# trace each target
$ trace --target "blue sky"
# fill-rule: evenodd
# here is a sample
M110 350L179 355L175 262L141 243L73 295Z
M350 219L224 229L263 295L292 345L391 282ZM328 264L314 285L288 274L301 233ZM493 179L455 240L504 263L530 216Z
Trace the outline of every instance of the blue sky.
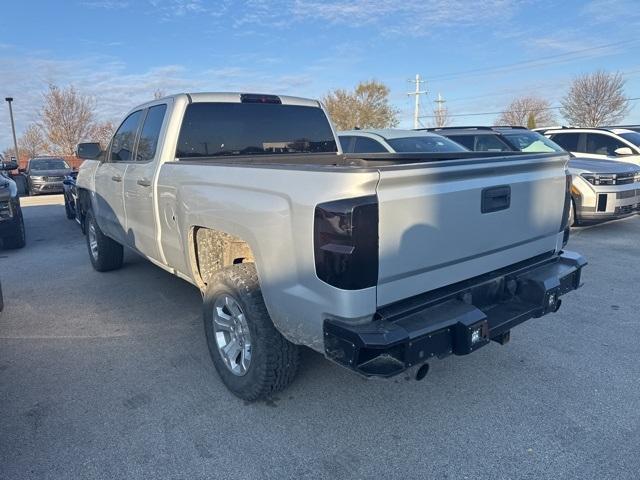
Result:
M412 126L412 102L406 94L412 87L408 80L419 73L427 82L428 95L421 98L423 113L430 115L437 92L442 94L452 115L502 110L514 97L524 94L540 95L557 105L575 75L600 69L624 73L628 97L640 97L640 11L637 0L540 1L528 0L351 0L234 1L162 0L68 0L64 2L36 1L4 2L0 9L3 20L0 32L0 97L13 96L18 133L38 117L41 95L47 83L72 84L95 98L99 119L117 121L131 107L152 97L156 88L168 93L183 91L249 91L320 97L332 88L353 88L360 80L377 79L391 87L391 100L400 110L401 126ZM7 109L5 104L0 112L0 151L11 144ZM455 125L492 123L496 115L454 117ZM627 122L640 123L640 102L633 102Z

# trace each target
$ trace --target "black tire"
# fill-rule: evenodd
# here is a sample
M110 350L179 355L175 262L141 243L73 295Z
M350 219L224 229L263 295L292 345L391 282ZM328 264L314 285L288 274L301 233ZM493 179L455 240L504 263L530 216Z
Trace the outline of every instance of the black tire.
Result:
M244 263L225 268L216 273L210 281L204 296L203 315L207 343L215 367L223 382L230 391L240 398L249 401L253 401L266 398L288 386L294 379L299 363L299 347L289 342L278 332L270 318L263 300L254 263ZM233 297L239 304L249 329L251 342L251 359L244 375L240 376L232 372L225 362L219 349L213 327L215 301L222 295Z
M75 219L75 212L71 207L67 199L65 197L65 208L66 218L71 220Z
M93 267L96 271L103 272L119 269L123 263L123 246L119 243L103 234L98 225L91 211L86 214L87 232L86 238L89 257ZM92 239L96 240L95 251L92 251Z
M571 202L569 218L569 226L579 226L580 222L577 216L576 217L576 212L575 203L573 199L572 198Z
M18 230L15 235L9 236L4 237L3 242L3 246L8 249L16 249L23 248L26 244L26 236L23 215L20 207L17 211Z

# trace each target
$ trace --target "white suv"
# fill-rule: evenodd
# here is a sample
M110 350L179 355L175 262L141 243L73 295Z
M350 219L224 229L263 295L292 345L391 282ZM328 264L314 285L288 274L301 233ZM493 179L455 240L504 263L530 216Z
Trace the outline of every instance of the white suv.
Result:
M628 162L640 165L640 133L629 129L621 128L588 128L562 127L557 128L538 130L566 150L583 158L607 159Z

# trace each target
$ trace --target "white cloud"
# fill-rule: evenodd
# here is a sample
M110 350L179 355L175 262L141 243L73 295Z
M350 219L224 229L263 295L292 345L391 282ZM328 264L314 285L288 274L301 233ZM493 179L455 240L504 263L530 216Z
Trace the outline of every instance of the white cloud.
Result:
M292 74L274 74L268 69L237 67L230 64L217 69L191 71L181 65L161 65L139 72L132 72L128 65L116 59L107 57L92 57L61 60L35 56L6 57L0 53L0 74L3 98L10 95L15 99L13 105L18 136L32 122L37 121L42 102L42 95L49 83L61 86L72 84L82 92L95 98L97 119L118 122L128 110L138 104L152 99L154 91L159 89L169 94L194 91L248 91L260 93L284 93L302 96L315 96L319 93L314 90L315 77L311 72L312 64L308 69ZM8 114L3 107L0 111L0 151L10 145L11 140ZM239 57L238 64L243 63Z

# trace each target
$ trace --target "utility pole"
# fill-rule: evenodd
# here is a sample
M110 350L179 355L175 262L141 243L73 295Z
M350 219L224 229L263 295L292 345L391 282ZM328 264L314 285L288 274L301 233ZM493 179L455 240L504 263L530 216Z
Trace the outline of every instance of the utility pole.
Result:
M442 127L447 126L443 124L445 120L444 118L444 110L443 106L445 102L440 93L438 93L438 98L434 101L437 105L435 115L435 121L436 127Z
M5 99L8 103L9 107L10 117L12 130L14 146L14 149L16 161L19 165L20 159L19 161L18 147L15 130L14 117L13 119L12 104L13 98L11 97L6 97Z
M422 83L426 83L426 81L420 79L420 75L416 73L415 80L409 80L409 82L415 83L415 91L407 93L409 96L413 95L415 96L414 119L414 129L418 129L420 126L419 116L420 102L420 95L427 93L427 90L420 90L420 86Z

